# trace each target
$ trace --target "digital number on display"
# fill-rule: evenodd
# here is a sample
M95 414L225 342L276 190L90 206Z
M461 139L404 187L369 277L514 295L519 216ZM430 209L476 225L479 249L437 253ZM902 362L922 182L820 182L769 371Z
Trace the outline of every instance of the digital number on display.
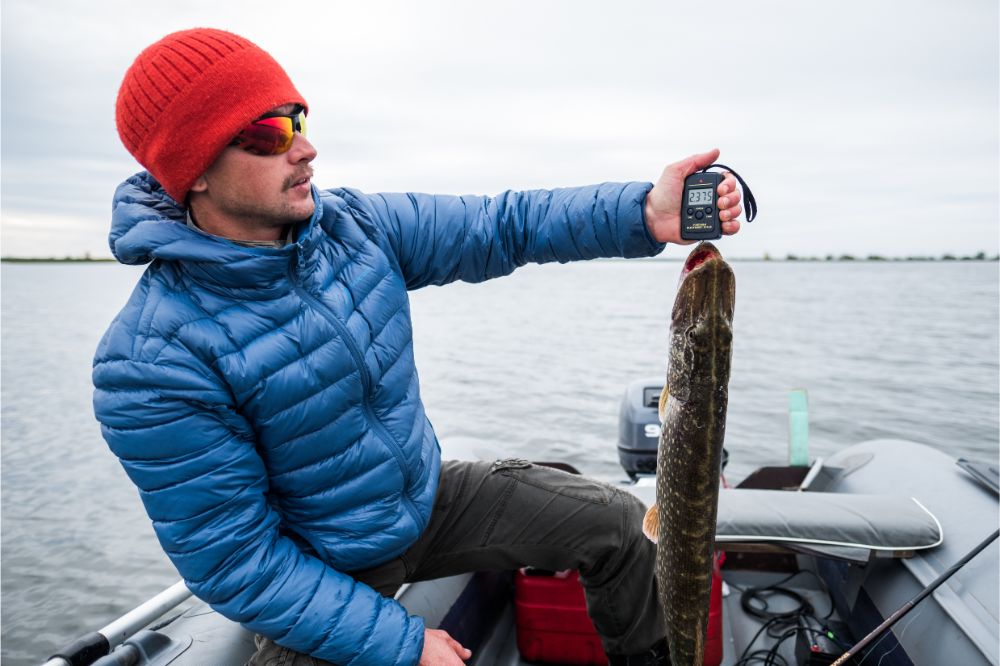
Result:
M690 189L688 193L688 205L699 205L710 204L712 201L712 188L698 188L696 189Z

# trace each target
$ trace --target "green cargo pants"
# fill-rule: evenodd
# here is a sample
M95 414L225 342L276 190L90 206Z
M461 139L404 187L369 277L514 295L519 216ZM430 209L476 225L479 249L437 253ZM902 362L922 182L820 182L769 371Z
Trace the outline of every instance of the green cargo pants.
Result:
M585 590L589 612L608 654L635 654L645 650L664 637L664 620L657 599L654 575L655 546L640 531L645 508L634 496L605 483L516 459L492 462L443 461L441 480L427 529L407 551L395 559L368 570L353 573L354 578L391 597L403 583L444 577L473 571L508 570L527 565L550 570L578 569ZM258 635L258 650L248 663L252 666L321 666L329 663L293 652Z

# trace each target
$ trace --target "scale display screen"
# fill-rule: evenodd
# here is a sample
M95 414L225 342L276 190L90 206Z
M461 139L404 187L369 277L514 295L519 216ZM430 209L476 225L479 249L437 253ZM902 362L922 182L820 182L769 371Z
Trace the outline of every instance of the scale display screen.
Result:
M688 200L687 204L692 206L697 205L707 205L712 203L712 188L695 188L688 191Z

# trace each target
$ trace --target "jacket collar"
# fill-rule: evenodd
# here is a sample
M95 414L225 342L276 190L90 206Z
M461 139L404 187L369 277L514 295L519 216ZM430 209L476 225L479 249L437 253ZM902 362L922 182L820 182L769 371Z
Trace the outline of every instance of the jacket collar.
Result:
M294 241L280 248L246 247L187 226L187 209L170 197L149 172L141 172L124 181L115 191L109 242L112 253L120 263L135 265L157 260L179 262L184 270L201 280L231 289L249 290L274 289L283 284L288 274L293 256L298 255L299 261L310 256L323 233L319 221L322 216L322 206L317 188L313 187L312 194L316 205L311 219L295 227Z

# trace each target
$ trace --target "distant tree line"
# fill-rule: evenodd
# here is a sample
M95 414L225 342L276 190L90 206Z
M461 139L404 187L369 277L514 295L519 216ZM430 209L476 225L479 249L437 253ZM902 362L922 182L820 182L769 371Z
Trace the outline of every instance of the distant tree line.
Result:
M937 257L918 255L912 255L904 257L888 257L880 255L870 254L866 256L856 256L849 254L834 255L829 253L823 257L815 256L801 256L789 253L783 258L776 259L768 253L763 254L762 261L831 262L860 261L973 261L1000 261L1000 255L987 256L985 252L981 251L974 255L957 256L952 254L945 254ZM75 263L98 262L115 262L114 258L92 258L88 252L82 257L67 256L63 257L0 257L0 262L7 263ZM750 257L738 260L747 261L761 260Z
M7 263L74 263L97 262L112 262L117 261L113 258L92 258L88 252L81 257L66 256L62 257L4 257L0 258L0 262Z
M827 262L842 261L1000 261L1000 255L987 256L985 252L981 251L974 255L957 256L952 254L944 254L939 257L916 255L911 255L904 257L889 257L873 254L865 256L856 256L849 254L842 254L838 256L829 253L822 258L815 256L800 256L790 253L785 256L784 261ZM762 260L767 261L776 260L766 252Z

